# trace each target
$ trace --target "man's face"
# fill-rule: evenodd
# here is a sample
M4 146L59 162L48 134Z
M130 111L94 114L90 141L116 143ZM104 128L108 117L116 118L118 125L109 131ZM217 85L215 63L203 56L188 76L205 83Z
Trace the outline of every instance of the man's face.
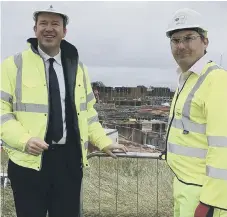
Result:
M52 13L42 13L38 15L38 17L37 22L35 27L34 28L35 34L38 40L40 47L44 49L45 50L50 50L55 49L60 47L61 40L65 37L66 33L66 29L63 25L63 19L60 15Z
M172 53L174 58L178 64L179 66L190 67L203 56L208 45L208 39L206 39L202 40L200 35L195 31L191 30L184 30L177 32L172 35L170 40L171 48Z

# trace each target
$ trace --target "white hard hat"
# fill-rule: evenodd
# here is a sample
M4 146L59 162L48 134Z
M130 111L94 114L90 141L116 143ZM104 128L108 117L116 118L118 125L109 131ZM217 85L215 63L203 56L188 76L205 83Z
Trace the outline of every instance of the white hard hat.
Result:
M197 28L205 32L207 32L207 30L203 21L201 14L191 9L185 8L184 8L176 11L172 18L170 24L169 22L168 28L166 32L167 37L170 37L172 31L178 30L185 29Z
M64 18L64 22L65 20L66 26L69 22L69 17L65 14L59 11L60 10L55 10L51 4L50 7L46 9L40 10L35 11L33 14L33 19L36 20L38 14L44 12L49 13L53 13L62 15Z

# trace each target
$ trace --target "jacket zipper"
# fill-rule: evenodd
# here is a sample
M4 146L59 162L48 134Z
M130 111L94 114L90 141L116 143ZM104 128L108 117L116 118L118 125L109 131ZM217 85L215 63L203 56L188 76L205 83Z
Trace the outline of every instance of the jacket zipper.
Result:
M185 86L185 85L187 81L191 75L193 73L191 73L185 81L180 91L179 92L179 88L178 87L178 91L174 106L173 110L173 114L171 120L169 124L168 130L166 138L166 145L165 149L162 153L160 157L161 160L162 155L165 155L165 159L167 162L167 150L168 152L167 147L168 139L170 130L173 120L175 116L175 109L177 102L178 99L180 94Z
M168 128L168 130L166 138L166 145L165 149L162 153L161 156L164 155L165 155L165 160L167 160L167 148L168 138L170 130L173 120L175 116L175 110L176 104L180 93L178 88L178 91L175 102L173 110L173 114L170 122Z

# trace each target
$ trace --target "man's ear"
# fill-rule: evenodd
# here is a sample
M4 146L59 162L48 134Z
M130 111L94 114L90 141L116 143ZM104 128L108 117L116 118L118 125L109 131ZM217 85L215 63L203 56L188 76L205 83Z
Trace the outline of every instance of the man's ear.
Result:
M63 37L64 39L67 33L67 29L65 28L64 27L63 33Z
M36 24L33 28L33 29L35 33L37 29Z
M207 48L209 44L209 39L207 38L204 39L205 48Z

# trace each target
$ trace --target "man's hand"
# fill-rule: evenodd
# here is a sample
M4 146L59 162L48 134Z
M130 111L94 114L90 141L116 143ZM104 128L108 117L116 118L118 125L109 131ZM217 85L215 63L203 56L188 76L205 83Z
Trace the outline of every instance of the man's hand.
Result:
M210 206L206 205L207 204L200 203L197 207L195 211L194 217L206 217L210 209Z
M117 149L119 149L126 153L128 151L126 147L124 145L116 144L112 144L102 149L102 151L106 153L110 156L116 159L118 157L112 153L112 150Z
M45 150L47 150L49 145L44 141L39 138L33 137L27 142L25 149L26 152L32 155L38 156L39 155Z

